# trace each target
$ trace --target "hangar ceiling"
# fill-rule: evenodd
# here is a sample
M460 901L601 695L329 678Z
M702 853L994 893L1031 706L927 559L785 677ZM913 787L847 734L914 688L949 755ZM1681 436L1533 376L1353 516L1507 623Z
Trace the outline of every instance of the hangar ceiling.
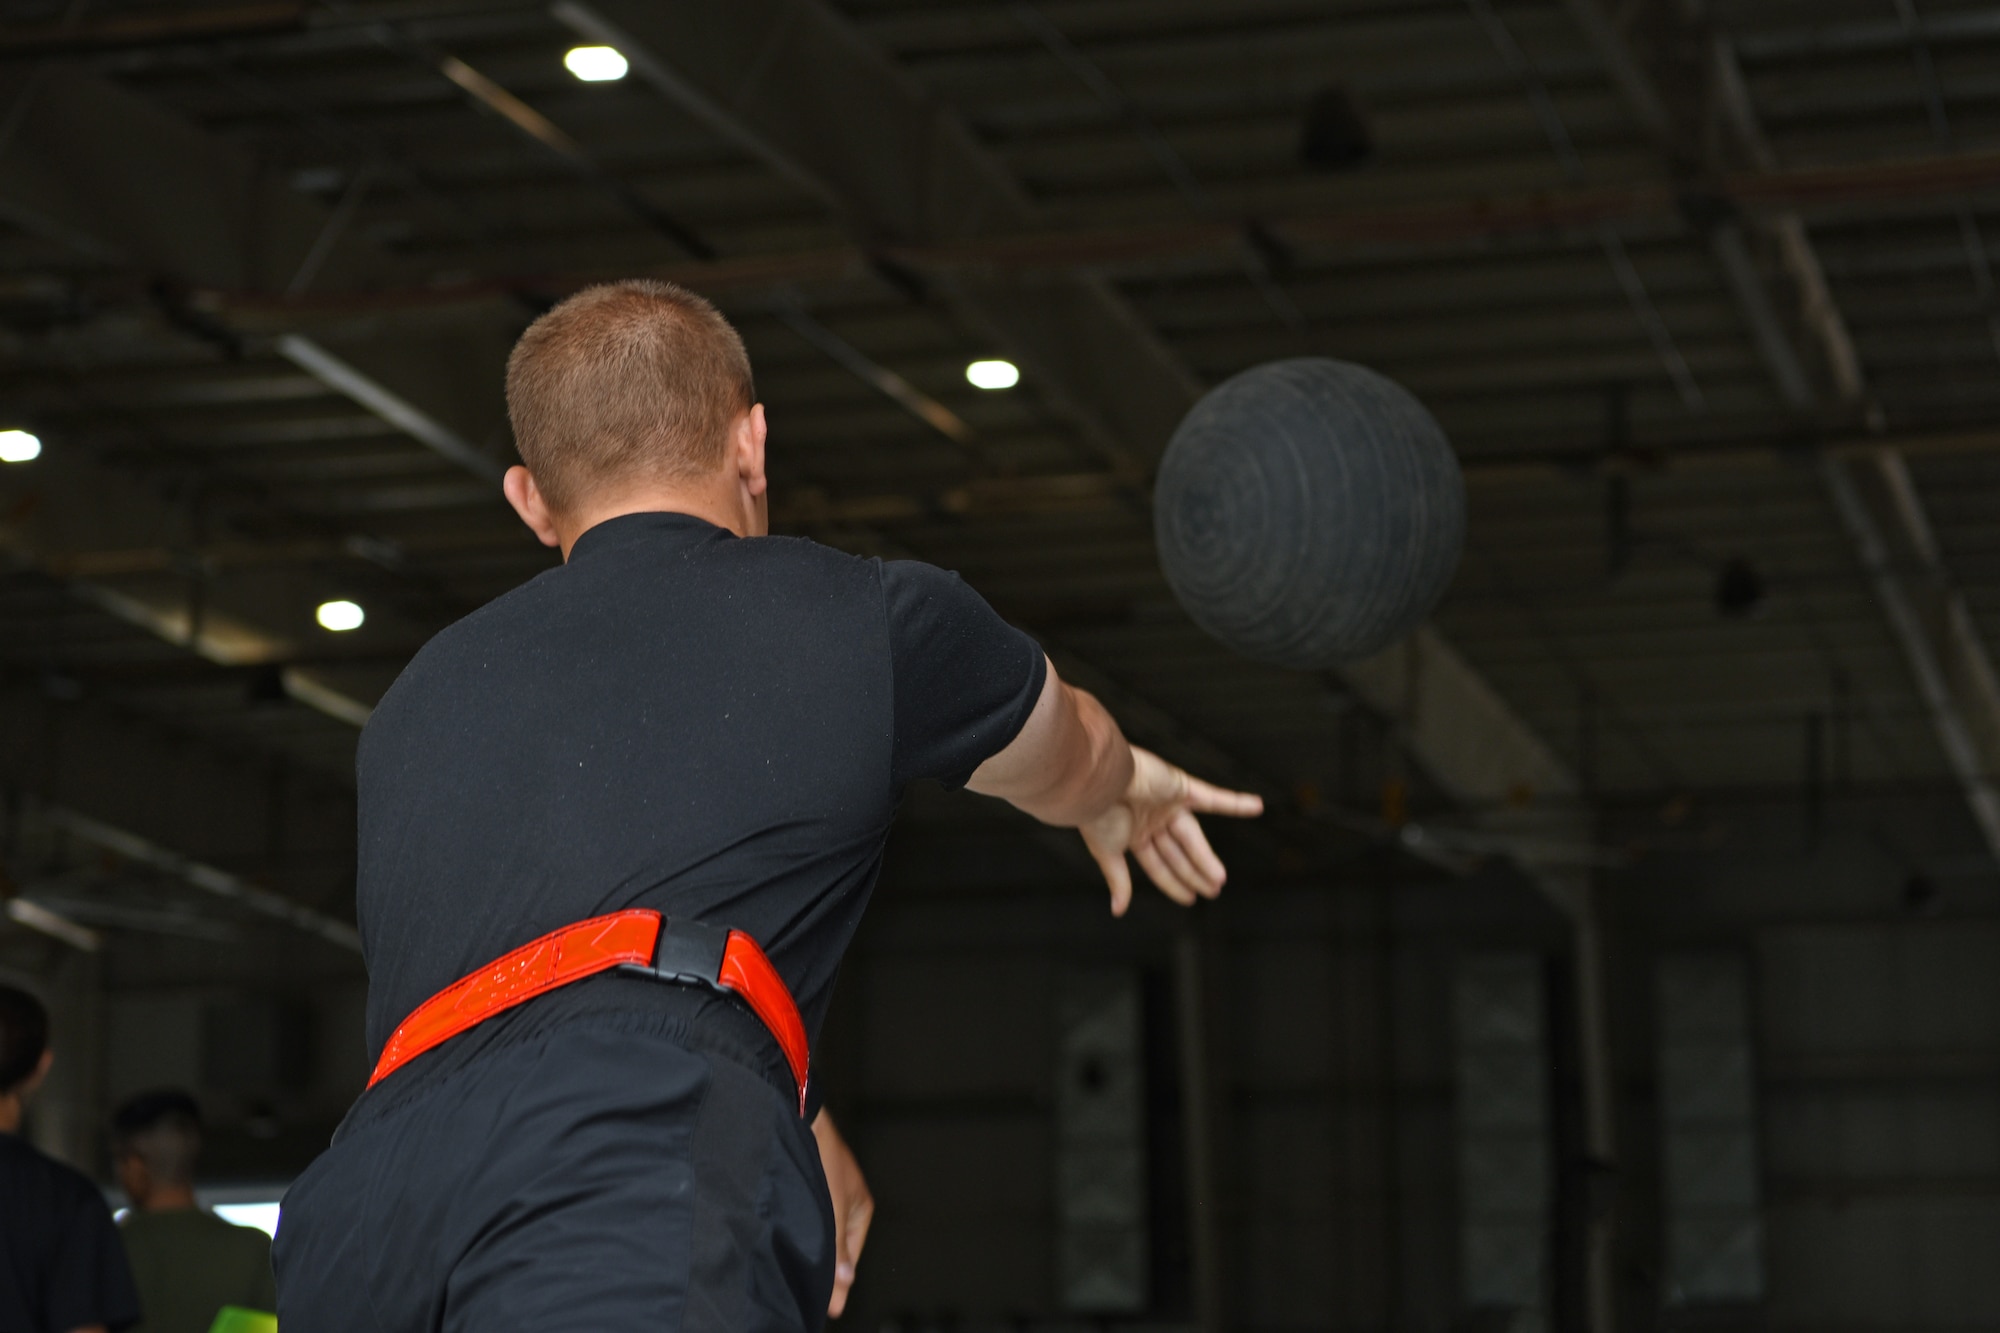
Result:
M1277 815L1243 850L1266 870L1301 871L1381 837L1384 779L1412 779L1420 813L1458 797L1570 800L1670 824L1713 799L1793 798L1820 785L1980 801L1996 738L1981 636L2000 614L2000 553L1987 522L2000 484L2000 332L1986 230L2000 174L2000 25L1982 5L1768 0L1600 8L1595 0L1387 3L1143 0L984 4L297 3L99 3L10 4L0 54L0 415L45 440L37 462L0 469L0 752L17 838L78 899L106 848L54 830L67 809L337 916L350 910L341 848L356 722L428 635L550 563L505 509L492 478L511 457L498 386L504 349L535 312L587 280L658 273L713 294L745 332L771 414L778 530L955 567L1122 714L1138 739L1279 799ZM1151 553L1147 473L1193 393L1259 360L1302 353L1361 360L1405 382L1438 413L1467 464L1472 526L1465 565L1421 653L1355 676L1306 676L1249 665L1207 641L1173 605ZM1543 777L1520 791L1472 782L1407 705L1426 653L1494 701L1460 749L1534 749ZM624 81L586 86L562 67L568 47L609 33L635 64ZM991 354L1023 365L1018 388L987 394L964 382L966 361ZM367 608L361 630L329 635L312 610L336 596ZM968 819L952 802L920 802L920 820ZM196 885L203 911L244 914Z

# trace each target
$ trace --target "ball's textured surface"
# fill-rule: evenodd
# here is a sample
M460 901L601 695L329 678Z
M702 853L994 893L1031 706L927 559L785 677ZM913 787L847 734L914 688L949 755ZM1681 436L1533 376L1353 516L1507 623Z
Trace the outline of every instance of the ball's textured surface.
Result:
M1452 578L1464 543L1465 503L1462 473L1444 431L1419 401L1399 385L1366 367L1327 359L1301 358L1267 363L1230 378L1202 397L1177 429L1161 463L1154 498L1156 537L1163 570L1181 604L1207 633L1249 658L1293 668L1322 669L1368 657L1415 629L1434 607Z

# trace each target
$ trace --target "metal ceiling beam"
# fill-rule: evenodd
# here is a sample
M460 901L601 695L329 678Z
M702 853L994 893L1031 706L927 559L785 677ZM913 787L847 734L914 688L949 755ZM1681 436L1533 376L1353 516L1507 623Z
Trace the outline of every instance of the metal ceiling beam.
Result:
M803 285L847 282L866 276L883 260L925 278L974 284L975 293L994 280L1208 261L1234 271L1247 229L1254 224L1294 251L1424 251L1524 237L1595 244L1603 228L1680 226L1690 204L1734 209L1782 228L1785 217L1876 204L1954 198L2000 189L2000 151L1923 155L1829 167L1757 170L1554 189L1404 205L1278 210L1259 218L1051 227L997 213L974 235L920 237L860 228L858 244L799 251L738 255L653 265L645 271L714 295L779 293ZM552 297L630 270L488 275L454 282L378 285L368 290L324 290L297 298L216 284L209 296L224 308L246 315L334 314L455 304L527 291Z
M50 451L30 467L0 469L0 556L63 584L78 600L210 662L227 667L282 662L296 654L298 642L268 628L270 607L217 591L200 560L195 521L189 509L169 503L145 484L64 449ZM311 670L293 670L287 682L295 699L345 722L363 705ZM135 532L166 540L147 568L79 575L93 553L127 546ZM331 590L297 571L284 575L294 621Z
M160 14L144 12L88 17L80 10L72 10L63 20L38 23L10 23L0 34L0 58L46 57L169 43L204 42L300 31L308 25L310 7L301 0L255 0L251 2Z
M34 233L189 287L281 292L312 250L327 221L327 211L261 167L249 153L81 66L51 61L36 66L12 102L8 134L0 143L0 214ZM364 278L396 286L421 283L421 272L344 246L321 263L322 280L349 286Z
M1935 639L1891 563L1889 548L1841 456L1823 455L1818 468L1833 507L1902 651L1942 750L1989 849L2000 858L2000 801L1992 777L2000 765L2000 689L1990 656L1946 567L1908 469L1892 447L1874 451L1884 481L1907 535L1943 599L1942 644ZM1784 403L1803 414L1818 411L1823 399L1748 250L1743 230L1735 221L1723 221L1708 233L1712 252L1755 345ZM1736 147L1763 172L1777 172L1777 158L1765 136L1733 47L1724 34L1694 31L1683 9L1667 0L1655 0L1636 14L1666 28L1672 40L1652 42L1656 52L1697 51L1694 75L1676 83L1713 90L1712 103ZM1799 289L1801 321L1820 347L1836 393L1843 401L1860 406L1866 399L1864 370L1803 221L1796 212L1782 212L1769 221L1783 260ZM1701 163L1703 146L1665 114L1666 103L1618 24L1601 7L1601 0L1567 0L1638 120L1669 157Z
M492 454L478 448L433 414L315 341L298 333L281 335L275 346L279 354L333 389L393 425L449 461L498 486L507 465Z
M176 290L216 284L284 291L308 255L317 255L321 282L343 287L412 281L415 269L366 245L324 246L329 212L281 184L239 147L82 68L52 62L40 67L23 93L12 134L0 143L0 212L39 232L147 275L176 322L229 357L240 355L245 335ZM260 598L217 605L206 572L190 560L176 561L177 585L63 576L75 554L129 541L131 533L182 534L190 548L198 543L189 510L69 448L57 447L30 469L0 477L0 494L17 497L0 537L17 558L66 581L81 600L222 665L282 661L296 651L296 641L271 625L295 625L332 587L302 571L286 574ZM520 317L491 300L386 336L367 323L315 339L283 334L275 345L286 358L453 464L496 487L508 446L499 374ZM290 669L283 680L292 697L349 725L365 719L369 706L310 670Z
M1820 469L1830 496L1894 633L1900 642L1944 752L1990 851L2000 859L2000 799L1993 776L2000 771L2000 677L1965 597L1946 562L1925 505L1904 456L1894 441L1882 438L1870 456L1907 542L1924 574L1935 614L1923 615L1887 562L1889 555L1871 514L1839 457L1823 458ZM1771 222L1787 267L1800 291L1802 320L1820 344L1838 396L1849 402L1863 402L1868 394L1860 358L1828 284L1802 217L1782 213ZM1763 130L1733 45L1720 34L1711 37L1719 104L1743 150L1760 169L1776 170L1779 161ZM1884 422L1879 408L1871 406L1868 414L1878 431Z
M123 828L61 806L36 804L29 806L30 814L97 848L175 878L210 895L358 954L361 950L360 934L354 925L305 906L234 873L187 856Z
M244 149L83 68L51 61L38 67L25 85L10 134L0 141L0 216L85 254L138 270L150 283L148 296L178 328L234 359L254 337L196 291L239 289L274 297L288 291L309 261L322 293L394 290L423 285L429 274L419 266L353 239L327 244L336 215L283 183ZM490 297L398 329L353 325L310 339L277 329L277 350L304 370L456 465L496 485L511 446L500 389L505 352L527 315L502 297Z
M104 942L100 933L41 903L24 897L14 896L5 898L5 916L15 923L60 941L84 953L98 953Z
M288 190L261 190L261 177L249 155L139 98L82 70L52 65L42 82L27 91L17 135L0 150L0 207L100 256L188 285L213 284L293 291L303 254L319 261L323 291L350 291L378 281L409 282L414 274L362 244L339 247L340 264L327 263L330 217L322 207ZM273 344L280 355L453 464L496 488L509 450L500 373L526 313L511 301L490 299L439 318L419 316L387 337L375 321L341 321L315 337L280 328ZM117 616L221 663L283 661L295 646L238 616L176 596L91 579L70 581L76 594ZM820 327L804 310L786 307L793 327L877 385L957 441L970 434L964 422ZM281 679L292 697L352 726L365 724L371 708L313 672L287 667ZM177 178L174 196L152 213L125 172L105 169L127 159L111 149L113 141ZM53 572L75 564L73 544L50 532L46 513L34 538L16 535L17 555ZM139 512L122 515L121 530L154 533L182 526L184 519L133 493ZM193 307L228 353L246 336L217 317L210 302ZM487 97L498 88L458 63L447 74ZM88 466L73 456L36 469L44 483ZM98 235L108 217L140 216L131 234ZM233 200L255 196L241 229L225 227ZM93 145L82 157L65 149L79 139ZM78 483L68 493L82 496L94 488ZM565 152L580 158L582 149L565 140ZM260 265L244 261L246 254L264 254Z
M550 10L557 19L588 40L618 48L646 83L731 145L762 162L790 184L837 211L844 206L839 196L814 172L775 143L759 133L646 47L632 34L587 5L568 0L559 0Z
M1835 458L1821 463L1822 476L1844 530L1850 538L1865 575L1902 650L1941 747L1985 843L1996 858L2000 858L2000 791L1952 678L1918 608L1894 570L1889 547L1845 464ZM1957 631L1951 641L1963 645L1965 634L1978 643L1967 614L1962 622L1950 622L1947 632ZM1992 669L1981 646L1976 658L1984 664L1980 682L1991 687ZM1997 718L1989 714L1981 719L1991 735Z
M288 921L345 948L350 924L312 904L342 901L351 888L352 792L294 769L292 779L275 783L269 759L254 759L177 730L153 724L94 699L57 701L35 686L0 680L0 786L69 821L72 834L100 847L178 875L216 894L236 897L254 912ZM254 877L225 867L262 865L267 871Z
M1801 320L1821 346L1837 394L1843 402L1860 403L1867 392L1860 359L1801 214L1781 209L1770 214L1765 221L1778 245L1786 269L1799 291ZM1782 169L1764 131L1734 46L1723 33L1709 35L1709 59L1715 103L1741 149L1759 171L1772 174Z
M1876 453L1874 461L1904 534L1935 594L1936 613L1927 618L1943 641L1947 663L1953 667L1954 692L1972 701L1969 711L1982 730L1979 739L1989 774L2000 774L2000 680L1966 598L1948 566L1928 512L1902 452L1887 444Z
M666 238L698 264L714 260L718 250L696 230L659 206L645 193L599 165L573 137L514 93L456 56L386 25L377 29L393 48L405 50L430 64L477 103L502 117L524 136L556 154L589 183L608 194L641 223ZM900 375L878 363L811 315L794 290L777 291L771 310L780 321L849 372L958 444L970 443L972 429L950 409ZM657 65L650 76L665 77Z
M611 35L657 92L789 181L805 176L816 199L833 201L843 224L864 246L949 242L1038 225L1035 204L955 114L919 89L886 53L829 6L768 0L722 8L688 8L609 0L598 4L562 3L554 14L584 35ZM962 276L945 292L964 323L1000 344L1113 467L1136 480L1147 475L1200 385L1104 282L1070 274L1034 290Z
M1572 820L1581 810L1584 795L1575 774L1435 629L1425 627L1397 645L1342 673L1361 700L1398 722L1412 751L1425 758L1428 773L1448 795L1464 806L1481 811L1556 809Z
M1872 465L1884 449L1893 449L1899 459L2000 452L2000 429L1873 435L1848 434L1810 443L1767 436L1705 443L1695 440L1649 445L1642 455L1624 456L1608 450L1601 439L1464 460L1468 482L1475 487L1541 477L1571 478L1591 468L1667 476L1707 470L1794 470L1802 456L1828 455ZM1112 514L1124 509L1128 487L1108 470L1009 477L981 477L932 489L828 491L817 486L786 486L772 497L773 528L783 531L862 526L889 534L909 524L936 524L940 519ZM0 520L0 546L57 580L116 586L115 580L182 573L191 566L220 573L324 564L354 557L355 543L330 537L261 542L232 539L186 545L136 544L122 528L104 533L104 545L93 545L82 536L62 550L21 548L13 530ZM519 540L501 528L491 533L453 536L437 542L406 541L406 555L419 563L519 548ZM300 660L293 653L274 653L263 660ZM161 606L160 616L174 616L178 608ZM226 660L220 652L205 652L212 661Z

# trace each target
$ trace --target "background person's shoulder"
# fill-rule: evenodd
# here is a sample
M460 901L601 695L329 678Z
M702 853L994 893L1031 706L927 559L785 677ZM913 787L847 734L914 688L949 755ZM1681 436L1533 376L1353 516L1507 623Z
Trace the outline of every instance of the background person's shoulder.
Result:
M48 1155L17 1135L0 1134L0 1200L37 1214L67 1226L82 1213L95 1209L109 1225L110 1209L97 1185L81 1171Z

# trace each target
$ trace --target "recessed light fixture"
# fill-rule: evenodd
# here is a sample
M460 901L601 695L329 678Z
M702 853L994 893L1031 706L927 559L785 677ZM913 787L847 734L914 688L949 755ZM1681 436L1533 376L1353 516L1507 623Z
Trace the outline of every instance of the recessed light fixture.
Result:
M340 632L350 631L358 628L365 622L365 612L357 603L347 600L330 600L319 605L315 614L318 624L329 631Z
M1011 388L1019 382L1020 374L1018 367L1012 362L1002 359L987 359L970 362L965 371L967 380L976 387L987 390L997 390Z
M1764 577L1747 558L1738 556L1726 561L1717 574L1713 592L1716 609L1723 616L1734 619L1746 619L1760 615L1766 606L1767 586Z
M1345 88L1337 85L1322 89L1309 102L1302 125L1298 153L1304 166L1323 172L1351 171L1366 163L1374 155L1375 143L1365 117Z
M579 80L587 82L604 82L620 80L627 74L629 67L628 61L616 48L602 45L572 47L564 57L564 65Z
M42 451L42 444L39 438L26 430L16 429L0 430L0 463L23 463L34 460Z

